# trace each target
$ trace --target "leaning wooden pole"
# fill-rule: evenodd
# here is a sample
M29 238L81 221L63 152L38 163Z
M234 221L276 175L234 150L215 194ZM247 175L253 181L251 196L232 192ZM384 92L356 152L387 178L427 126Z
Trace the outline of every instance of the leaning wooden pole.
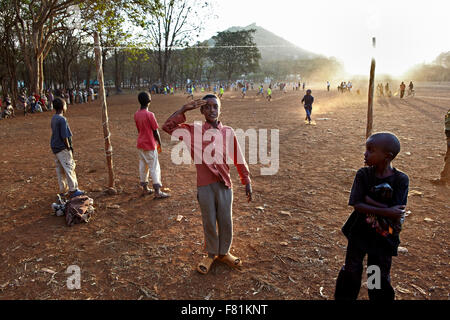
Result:
M368 98L368 105L367 122L366 135L366 139L372 134L373 124L373 107L374 87L375 65L375 58L372 58L371 64L370 75L369 83ZM373 47L375 48L376 41L375 36L372 40Z
M109 121L104 83L104 78L102 66L102 54L100 45L98 32L94 32L95 57L97 73L97 78L99 85L99 98L102 104L102 124L105 143L105 148L106 160L108 172L108 191L111 193L115 193L115 182L114 175L113 160L112 156L113 150L112 145L110 139Z

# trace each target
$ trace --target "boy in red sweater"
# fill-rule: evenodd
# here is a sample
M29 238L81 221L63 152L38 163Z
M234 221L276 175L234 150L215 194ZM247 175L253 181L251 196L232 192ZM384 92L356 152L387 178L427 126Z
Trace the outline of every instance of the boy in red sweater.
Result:
M163 130L185 142L190 149L191 155L196 165L197 173L197 198L201 209L207 255L198 263L197 270L203 274L207 274L215 258L231 267L240 267L242 263L241 259L232 255L230 251L233 236L232 219L232 212L233 192L228 163L234 163L238 171L242 184L246 186L246 193L249 203L252 198L252 191L248 168L237 141L234 131L231 127L225 126L219 121L221 103L218 97L214 95L206 95L203 99L190 102L170 116L163 126ZM199 124L186 124L186 112L199 108L206 120L203 125ZM218 226L218 233L216 229L216 222Z

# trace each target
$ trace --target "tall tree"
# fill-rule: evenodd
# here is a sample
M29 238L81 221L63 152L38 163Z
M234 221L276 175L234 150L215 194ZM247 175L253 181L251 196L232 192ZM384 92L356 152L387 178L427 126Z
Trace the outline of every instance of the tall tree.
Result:
M256 30L252 29L233 32L228 31L220 32L215 36L213 38L215 44L213 48L210 49L210 58L217 68L223 72L224 72L229 82L236 74L255 72L259 67L259 61L261 57L259 50L256 46L253 37Z
M0 74L0 78L4 77L5 81L0 82L4 91L9 90L12 94L12 102L14 108L15 106L17 91L16 69L18 62L17 56L18 52L18 48L16 46L14 32L15 19L11 19L14 15L14 7L10 1L6 0L1 0L0 5L0 69L7 71L3 74ZM4 97L0 97L1 100Z
M51 48L53 43L59 32L67 29L63 25L64 21L69 19L73 12L71 9L81 1L78 0L13 0L15 9L15 30L19 40L26 66L29 70L30 88L32 92L40 92L43 88L44 77L43 70L43 66L44 60Z
M155 47L154 53L159 67L159 77L162 84L167 84L168 69L174 48L180 46L185 46L193 40L199 33L203 27L203 22L209 17L207 11L209 5L206 1L194 0L161 0L162 7L160 16L153 16L151 20L147 22L145 27L149 32Z

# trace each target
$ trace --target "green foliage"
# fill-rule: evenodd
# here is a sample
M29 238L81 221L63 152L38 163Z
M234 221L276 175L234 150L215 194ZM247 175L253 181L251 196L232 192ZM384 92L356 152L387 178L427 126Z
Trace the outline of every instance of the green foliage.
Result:
M220 32L215 36L213 38L215 45L210 51L209 56L211 60L218 70L224 73L229 81L235 76L239 74L254 72L258 70L261 57L260 53L253 39L254 29L232 32L226 31Z

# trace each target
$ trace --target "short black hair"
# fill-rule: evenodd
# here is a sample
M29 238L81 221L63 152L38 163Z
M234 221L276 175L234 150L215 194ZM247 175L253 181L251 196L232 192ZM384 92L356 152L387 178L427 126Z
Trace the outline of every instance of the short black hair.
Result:
M401 147L400 146L400 142L396 135L390 132L381 132L373 134L368 138L374 140L374 142L386 152L391 154L392 160L397 156L400 151Z
M221 102L219 98L214 94L209 94L205 95L202 99L203 100L212 99L216 99L218 101L219 107L221 104Z
M218 106L221 107L221 102L219 98L214 94L209 94L205 95L202 99L202 100L215 99L218 101ZM202 107L201 106L200 111L204 108Z
M63 110L65 104L66 104L65 100L62 99L58 97L56 97L53 101L53 109L54 107L55 111L59 111Z
M139 93L138 98L138 100L141 105L141 107L145 106L146 108L151 101L151 96L149 92L144 92L146 91Z

